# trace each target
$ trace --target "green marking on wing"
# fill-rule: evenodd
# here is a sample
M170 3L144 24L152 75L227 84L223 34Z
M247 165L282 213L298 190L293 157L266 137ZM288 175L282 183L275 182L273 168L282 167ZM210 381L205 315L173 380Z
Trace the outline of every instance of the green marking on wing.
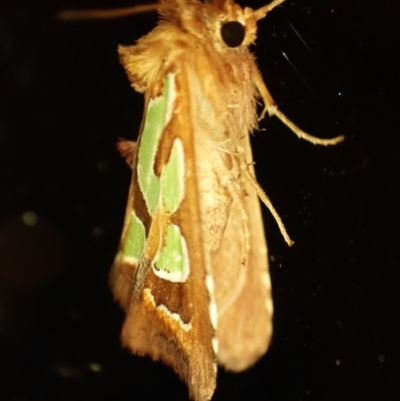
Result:
M155 264L156 266L155 273L162 278L175 282L184 282L188 276L189 272L189 260L186 242L180 231L179 227L174 224L170 224L168 228L165 246L160 253Z
M150 216L154 216L158 206L171 215L177 211L184 197L185 169L184 150L182 141L178 138L174 140L168 162L163 166L160 179L155 173L154 169L157 152L158 152L163 131L171 119L176 96L175 87L175 74L168 74L164 81L164 89L161 96L149 100L142 134L139 145L137 167L138 182ZM178 226L170 223L167 228L165 243L164 247L158 253L153 270L155 274L164 279L175 282L182 282L186 280L189 274L189 258L186 242ZM134 215L131 220L126 243L123 249L124 255L139 259L145 247L145 230L141 221Z
M177 137L174 141L171 151L170 157L168 162L163 170L161 178L163 203L166 210L172 214L177 210L183 198L184 194L185 167L184 160L184 154L183 145L180 139Z
M145 228L141 220L137 217L134 211L131 216L130 223L128 230L127 236L125 242L123 246L122 252L124 256L138 260L143 252L145 242L146 238Z
M139 146L137 167L138 181L148 208L150 215L154 215L156 209L159 201L160 189L160 182L154 171L155 158L162 133L164 128L168 123L172 114L173 104L175 97L174 76L169 73L164 81L164 91L162 95L149 101L144 126Z

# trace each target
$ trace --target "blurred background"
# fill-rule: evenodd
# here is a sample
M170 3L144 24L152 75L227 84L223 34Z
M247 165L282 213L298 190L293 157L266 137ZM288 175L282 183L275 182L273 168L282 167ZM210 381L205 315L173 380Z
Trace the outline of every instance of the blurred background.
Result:
M214 400L400 400L399 335L399 213L399 31L397 2L386 0L288 0L259 24L259 37L254 50L265 81L281 110L303 129L319 137L347 136L344 143L330 148L317 147L298 139L277 120L266 118L252 139L258 179L278 210L295 245L288 249L269 211L263 209L268 242L275 307L274 336L269 352L252 368L238 375L220 371ZM155 13L117 20L62 23L55 18L56 12L66 9L106 8L132 5L135 1L67 0L42 1L2 0L0 7L0 401L56 400L153 400L159 398L187 400L187 388L170 369L147 358L134 357L120 347L119 334L124 314L113 301L107 283L108 272L119 242L131 173L115 147L118 137L136 139L143 111L143 98L132 90L116 54L117 44L132 44L156 25ZM264 4L253 0L244 4L255 8Z

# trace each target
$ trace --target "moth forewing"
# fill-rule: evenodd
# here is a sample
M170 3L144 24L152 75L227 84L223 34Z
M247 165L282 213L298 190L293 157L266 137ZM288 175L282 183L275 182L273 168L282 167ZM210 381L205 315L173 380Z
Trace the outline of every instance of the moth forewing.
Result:
M185 116L190 114L186 76L177 65L171 73L159 74L161 93L150 96L139 140L130 196L129 207L120 249L112 270L112 284L115 297L121 301L119 290L124 285L119 282L127 279L123 275L129 265L132 272L130 279L131 292L122 333L122 344L138 355L149 355L155 360L161 360L172 367L187 384L192 398L196 400L209 400L214 390L216 381L216 361L213 343L215 332L210 320L209 311L210 296L206 286L206 277L210 274L205 249L198 202L199 196L196 180L196 171L191 122ZM141 255L136 260L124 253L126 242L135 236L137 232L129 232L133 220L136 215L143 219L147 239ZM173 273L174 266L162 266L162 261L181 260L188 256L187 275L180 276ZM174 176L170 169L176 169L176 186L183 188L183 195L174 200L166 195L168 183ZM181 143L182 150L177 157L182 159L180 169L178 161L168 170L174 143ZM178 245L174 238L168 249L168 229L172 227L178 227ZM168 206L176 201L178 205ZM163 253L169 254L163 259ZM161 106L164 100L166 107Z

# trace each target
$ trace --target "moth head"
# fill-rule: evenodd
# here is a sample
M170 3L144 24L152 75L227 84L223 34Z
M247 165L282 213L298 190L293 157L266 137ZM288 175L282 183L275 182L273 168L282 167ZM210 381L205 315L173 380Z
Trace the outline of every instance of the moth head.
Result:
M233 48L241 46L247 46L253 43L256 39L257 25L257 19L254 14L254 10L248 7L242 8L232 0L206 0L203 2L196 0L162 0L160 4L159 11L163 18L172 21L176 21L183 29L196 37L201 41L208 39L212 41L214 45L219 42L223 47Z
M257 33L257 21L254 15L254 11L250 7L243 8L231 0L216 0L214 5L220 12L218 20L219 24L218 28L220 37L225 45L232 48L240 46L247 46L254 43Z
M254 15L254 11L250 8L243 8L231 0L217 0L211 3L206 3L206 7L208 16L203 19L204 22L207 26L207 30L214 35L214 40L217 39L223 47L234 48L242 46L246 47L254 43L257 35L257 21Z
M174 21L181 26L184 30L198 38L200 41L211 40L215 46L218 42L222 47L229 48L236 48L242 46L246 47L255 42L257 35L257 21L265 17L267 13L286 0L274 0L270 3L258 9L254 10L248 7L243 8L232 0L204 0L204 2L197 0L161 0L160 5L158 9L162 17L170 21Z
M229 47L237 47L241 45L247 46L255 42L257 35L257 21L264 18L268 12L286 0L274 0L261 8L254 10L248 7L242 8L232 0L211 0L210 4L221 12L220 17L220 32L223 42Z

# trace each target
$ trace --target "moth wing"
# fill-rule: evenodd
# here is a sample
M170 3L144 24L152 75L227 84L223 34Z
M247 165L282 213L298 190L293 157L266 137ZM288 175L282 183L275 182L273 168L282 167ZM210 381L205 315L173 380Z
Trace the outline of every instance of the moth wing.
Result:
M216 274L216 296L219 309L219 315L217 333L219 343L218 362L229 370L241 371L246 369L253 364L267 351L272 333L272 326L273 308L270 277L268 269L267 250L259 198L254 188L246 178L242 178L241 183L242 187L233 197L229 218L221 246L218 253L213 260L213 270ZM246 160L252 173L254 173L249 135L245 135L242 140Z
M121 155L123 157L130 168L135 168L135 158L136 154L137 146L136 142L127 140L120 138L117 143L117 148Z
M203 245L204 241L199 209L199 196L196 179L195 155L193 141L193 128L190 123L190 102L188 96L188 81L185 75L177 68L175 73L170 74L174 82L175 96L171 118L168 125L164 127L159 144L155 169L158 170L170 157L173 144L178 140L182 145L184 160L184 194L178 209L170 215L161 211L151 218L147 215L146 232L148 236L151 230L158 229L165 234L167 224L171 223L178 227L187 247L189 262L189 274L183 282L175 282L160 276L154 268L152 260L142 256L136 265L123 256L123 248L129 234L133 210L139 215L145 204L138 180L138 152L136 157L120 249L110 273L110 282L114 296L125 310L126 316L121 335L123 345L137 355L149 355L154 360L161 360L173 368L183 381L187 383L191 397L197 401L210 400L216 385L216 358L213 345L215 332L210 320L209 307L209 295L206 285L206 278L210 271L209 262ZM143 132L143 127L138 142L138 149L140 149ZM144 221L147 213L142 213ZM139 287L139 296L135 295Z

